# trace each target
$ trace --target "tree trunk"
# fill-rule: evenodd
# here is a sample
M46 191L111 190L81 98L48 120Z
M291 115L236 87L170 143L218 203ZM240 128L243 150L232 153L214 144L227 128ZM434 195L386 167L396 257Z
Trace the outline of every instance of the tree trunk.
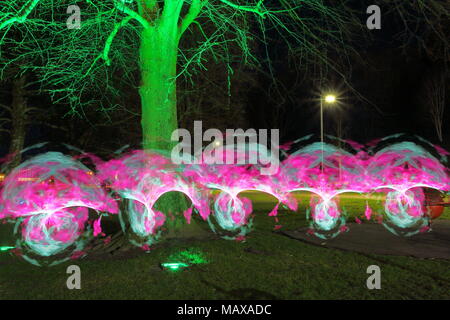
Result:
M158 25L143 31L140 46L140 57L141 83L139 91L141 99L142 117L141 121L143 136L143 149L156 149L168 151L178 142L170 142L173 131L178 128L177 117L176 78L176 71L178 50L177 29L177 23L159 23ZM187 201L182 195L175 193L170 193L163 196L155 205L156 209L165 213L167 217L165 226L169 229L169 236L182 236L181 233L192 235L192 230L198 228L195 224L195 220L192 220L188 229L183 213L188 207Z
M146 149L155 149L170 150L174 143L170 142L170 138L173 131L178 128L177 117L176 78L176 69L178 49L178 42L176 36L176 27L174 30L162 24L157 27L152 28L144 31L142 35L140 50L141 84L139 92L140 93L142 108L142 117L141 121L143 133L143 147Z
M12 159L8 166L7 171L11 170L20 164L21 160L21 152L24 147L27 119L27 108L26 91L25 87L26 83L26 76L23 75L13 80L11 114L11 141L9 149L9 154L12 155Z

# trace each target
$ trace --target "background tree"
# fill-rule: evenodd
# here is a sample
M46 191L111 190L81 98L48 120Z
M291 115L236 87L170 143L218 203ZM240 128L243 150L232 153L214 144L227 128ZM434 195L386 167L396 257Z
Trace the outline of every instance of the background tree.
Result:
M439 142L443 144L444 140L443 126L445 113L446 97L448 94L448 65L450 61L449 40L450 42L450 2L437 0L425 0L407 1L396 0L385 2L389 4L389 10L387 13L395 17L393 25L398 25L393 29L399 31L393 35L404 57L408 59L420 58L426 61L427 65L426 69L422 72L423 76L416 81L419 85L417 92L420 96L419 102L422 106L421 110L429 114ZM412 87L410 91L415 91ZM417 97L414 93L412 96Z
M447 71L444 65L431 67L423 82L422 99L424 106L428 111L438 139L441 144L443 140L444 113L446 102L446 91L448 90Z
M0 120L2 121L3 125L0 130L9 135L10 139L9 154L12 158L9 167L6 171L16 166L20 163L21 157L20 151L24 148L26 129L27 125L29 122L32 109L28 104L28 93L26 88L27 82L26 73L18 76L11 81L11 103L4 103L0 105L4 112L3 111L4 116Z

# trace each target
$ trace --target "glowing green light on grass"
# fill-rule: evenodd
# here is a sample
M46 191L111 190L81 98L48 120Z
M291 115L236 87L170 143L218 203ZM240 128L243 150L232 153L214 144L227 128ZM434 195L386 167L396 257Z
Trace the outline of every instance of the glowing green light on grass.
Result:
M198 249L194 248L191 248L175 253L169 256L168 260L173 262L161 263L161 265L163 268L168 270L177 271L183 268L190 267L188 266L199 264L205 264L209 262L204 256L204 254Z
M208 263L208 262L204 256L204 254L198 249L194 248L190 248L173 254L169 257L170 262L171 261L180 261L189 264L203 264Z
M0 248L0 252L5 252L15 248L16 247L6 246L1 246Z
M174 271L177 271L181 269L181 268L185 268L189 266L188 264L180 262L177 262L173 263L162 263L161 266L166 269Z

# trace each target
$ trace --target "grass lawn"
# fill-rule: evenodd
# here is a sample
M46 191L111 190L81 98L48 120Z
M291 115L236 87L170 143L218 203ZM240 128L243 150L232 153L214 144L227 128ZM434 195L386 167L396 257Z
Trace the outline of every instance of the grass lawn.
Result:
M39 268L7 253L0 253L0 299L450 299L450 260L425 260L407 257L367 255L313 246L287 237L273 231L274 218L266 215L273 203L273 199L252 193L251 198L257 200L255 206L255 229L244 243L224 240L169 241L149 253L143 253L127 258L113 257L106 259L87 258L49 268ZM209 263L196 265L181 271L163 271L158 267L161 262L167 262L170 255L188 249L195 250L202 253ZM81 268L82 290L68 290L66 286L66 267L71 264L77 264ZM290 230L307 224L303 214L280 211L278 223ZM366 289L367 267L374 264L380 266L382 290L370 290ZM352 216L364 214L365 201L357 197L346 197L341 200ZM11 231L9 227L0 224L0 245L6 245ZM450 220L450 211L448 207L443 217ZM305 200L306 195L301 194L300 198Z

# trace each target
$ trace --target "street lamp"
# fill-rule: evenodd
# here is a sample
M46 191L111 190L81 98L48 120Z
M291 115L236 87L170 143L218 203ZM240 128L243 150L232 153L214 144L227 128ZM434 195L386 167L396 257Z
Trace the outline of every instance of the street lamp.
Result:
M334 103L336 100L336 96L331 94L325 96L325 101L328 103Z

